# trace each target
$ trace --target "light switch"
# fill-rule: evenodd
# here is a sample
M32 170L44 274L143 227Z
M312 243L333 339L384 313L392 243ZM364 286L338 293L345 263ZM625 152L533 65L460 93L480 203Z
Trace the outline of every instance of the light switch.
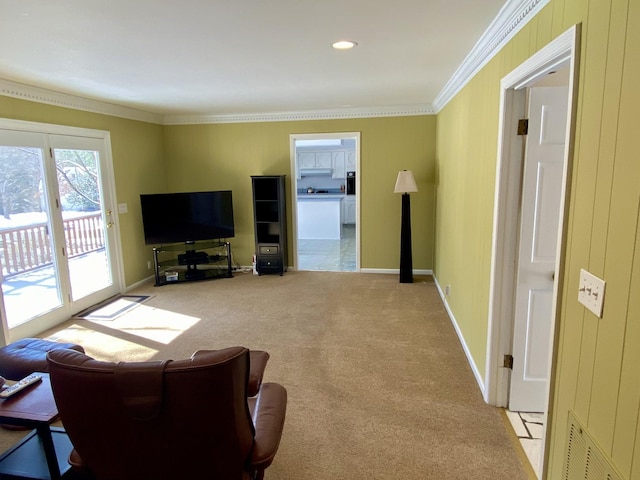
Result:
M602 318L603 306L605 291L605 281L595 276L589 272L581 268L580 277L580 281L578 295L578 301L600 318Z
M127 203L122 203L118 204L118 212L121 214L127 213L128 212L128 208Z

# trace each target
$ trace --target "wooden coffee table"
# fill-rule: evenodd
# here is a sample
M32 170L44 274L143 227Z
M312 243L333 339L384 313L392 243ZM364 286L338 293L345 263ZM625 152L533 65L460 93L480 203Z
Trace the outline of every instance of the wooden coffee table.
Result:
M0 424L33 428L34 430L18 443L0 456L0 478L5 479L27 479L58 480L71 468L67 460L73 447L63 428L49 426L58 416L58 412L53 395L48 373L39 373L42 377L42 381L21 391L8 399L0 400Z

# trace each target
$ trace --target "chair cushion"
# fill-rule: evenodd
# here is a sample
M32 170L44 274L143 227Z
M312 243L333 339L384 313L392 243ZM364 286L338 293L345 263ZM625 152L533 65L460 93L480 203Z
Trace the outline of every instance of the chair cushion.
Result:
M52 350L69 349L84 353L84 348L78 344L57 342L35 338L25 338L0 348L0 375L8 379L15 380L19 380L34 372L48 372L47 353Z

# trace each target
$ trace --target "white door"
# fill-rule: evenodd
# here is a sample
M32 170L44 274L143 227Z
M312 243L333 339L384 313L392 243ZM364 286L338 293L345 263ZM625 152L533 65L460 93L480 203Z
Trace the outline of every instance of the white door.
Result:
M0 189L0 260L1 272L0 281L4 330L12 338L31 336L54 326L78 312L120 292L120 278L113 206L106 138L97 138L0 129L0 179L4 188Z
M103 141L99 139L53 135L49 135L49 141L57 178L55 194L59 200L59 210L63 220L64 240L60 237L61 242L64 246L70 284L70 292L71 311L75 313L119 292L114 281L115 240L115 217L113 203L104 172L106 154Z
M546 410L547 376L550 354L550 339L553 313L552 308L561 203L568 97L568 87L539 87L530 89L529 106L529 127L526 142L525 162L523 176L519 244L514 312L513 353L513 365L508 408L513 411L542 412Z

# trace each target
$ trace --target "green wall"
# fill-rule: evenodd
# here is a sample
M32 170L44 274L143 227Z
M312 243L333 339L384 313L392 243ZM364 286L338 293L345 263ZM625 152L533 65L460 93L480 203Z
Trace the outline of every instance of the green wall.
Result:
M130 285L151 275L151 271L147 270L147 261L152 259L151 248L144 245L140 208L139 193L147 191L165 191L167 186L162 140L163 131L161 126L148 123L54 106L7 97L0 95L0 117L4 118L101 130L110 132L116 190L117 203L128 203L128 213L118 215L124 266L125 284Z
M413 260L414 269L432 269L434 252L435 180L435 116L416 116L339 120L164 126L0 96L0 117L21 120L103 130L111 132L117 203L128 203L128 213L119 215L120 231L124 263L125 285L131 285L151 276L146 264L152 257L151 248L144 245L139 198L140 193L218 189L233 189L236 236L232 241L234 261L242 265L250 265L254 251L253 218L250 175L287 174L289 195L291 174L289 134L298 133L360 132L361 136L361 267L375 269L399 269L400 195L392 193L399 169L413 169L420 192L412 194ZM293 235L289 221L289 236Z
M565 272L558 333L550 422L548 479L562 478L562 467L566 454L567 411L574 412L624 478L640 479L640 244L640 163L637 152L640 100L640 0L552 0L501 51L438 115L437 148L436 276L441 285L451 284L449 303L478 369L484 375L487 339L492 225L497 146L500 79L572 25L582 24L576 130L564 268ZM603 319L598 319L576 301L580 268L586 269L607 281Z
M164 126L164 146L170 190L177 191L200 189L232 189L234 197L234 218L236 225L236 236L232 241L234 260L242 265L250 265L254 251L252 196L250 175L287 174L287 182L289 239L293 238L291 215L291 185L290 134L342 132L361 132L361 161L359 174L361 182L361 267L375 269L399 269L400 214L401 196L393 193L397 172L402 169L413 169L419 191L412 195L412 211L413 265L415 269L432 269L434 244L435 116L411 116L342 120L302 121L176 126Z

